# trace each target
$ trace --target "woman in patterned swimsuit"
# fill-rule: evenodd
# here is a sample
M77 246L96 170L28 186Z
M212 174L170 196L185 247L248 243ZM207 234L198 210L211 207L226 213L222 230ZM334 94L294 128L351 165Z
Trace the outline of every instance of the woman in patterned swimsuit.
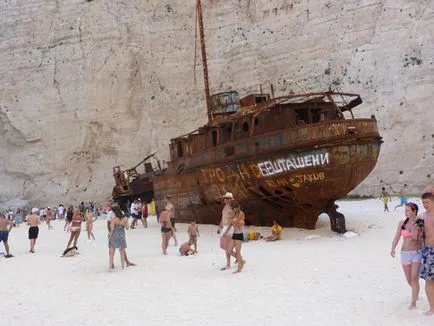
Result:
M119 248L121 259L121 263L122 269L124 269L126 260L125 257L125 250L127 246L126 243L125 233L125 229L129 228L128 221L124 216L121 210L118 206L114 206L113 211L115 214L115 218L111 222L110 226L109 247L109 272L113 271L111 270L114 263L114 258L115 250Z

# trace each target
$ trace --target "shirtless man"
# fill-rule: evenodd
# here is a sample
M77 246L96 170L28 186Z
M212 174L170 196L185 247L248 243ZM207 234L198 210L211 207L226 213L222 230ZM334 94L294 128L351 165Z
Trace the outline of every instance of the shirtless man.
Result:
M221 249L225 250L226 256L226 266L220 269L225 270L230 269L230 263L231 255L235 258L235 253L228 249L233 247L233 242L232 238L233 228L229 224L232 213L231 203L234 199L233 194L228 192L223 196L225 205L222 211L222 217L217 233L219 234L223 232L220 241L220 245Z
M12 221L8 220L4 214L0 212L0 242L3 242L5 249L6 253L7 254L3 256L6 258L10 258L14 256L9 253L8 237L9 233L12 228L14 224Z
M162 211L159 217L159 222L161 226L162 243L162 247L163 255L167 255L167 249L169 241L172 235L173 229L173 227L170 220L170 212L166 210L165 210L163 211Z
M165 209L170 215L170 222L172 227L171 238L172 236L175 242L175 246L178 246L178 243L176 235L176 226L175 228L176 222L176 215L175 208L171 200L171 197L168 195L164 198L165 206L166 204Z
M425 288L426 293L430 308L425 314L426 315L434 316L434 194L427 192L422 195L422 202L426 212L423 213L418 217L424 220L423 233L424 231L424 246L422 250L422 262L420 272L420 277L426 281Z
M39 231L39 225L41 222L38 213L39 210L36 208L32 208L31 213L26 219L27 224L29 227L28 233L28 237L30 241L30 248L29 252L34 254L34 249L36 241L38 237Z
M194 245L194 251L197 252L197 237L200 236L198 227L195 220L193 220L188 228L189 242L190 244Z
M107 209L108 211L106 219L107 219L108 241L110 238L111 228L111 224L112 220L116 217L114 211L112 210L113 204L113 203L111 200L108 204ZM125 259L126 265L127 267L131 266L135 266L137 265L129 261L127 256L126 249L125 250ZM114 268L114 264L113 262L112 269Z

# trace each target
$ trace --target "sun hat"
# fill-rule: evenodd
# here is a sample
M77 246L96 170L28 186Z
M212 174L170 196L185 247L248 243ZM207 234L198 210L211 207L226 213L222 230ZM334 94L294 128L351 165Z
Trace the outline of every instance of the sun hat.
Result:
M39 209L35 208L32 208L31 213L36 213L40 210Z
M223 198L228 199L234 199L234 197L232 193L230 192L226 192L223 196Z

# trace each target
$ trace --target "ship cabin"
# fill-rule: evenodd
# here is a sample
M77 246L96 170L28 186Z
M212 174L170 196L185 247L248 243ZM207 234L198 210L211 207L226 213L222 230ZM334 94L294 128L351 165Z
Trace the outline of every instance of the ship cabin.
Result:
M305 126L350 118L354 119L351 109L363 102L358 94L325 92L321 93L312 93L271 98L269 94L251 94L239 99L237 91L230 91L211 95L210 104L213 120L212 122L190 133L171 140L170 149L171 161L184 161L188 158L204 152L208 149L244 139L262 135L280 130ZM233 146L225 146L225 153L227 157L232 155ZM344 116L344 112L349 112L351 116Z

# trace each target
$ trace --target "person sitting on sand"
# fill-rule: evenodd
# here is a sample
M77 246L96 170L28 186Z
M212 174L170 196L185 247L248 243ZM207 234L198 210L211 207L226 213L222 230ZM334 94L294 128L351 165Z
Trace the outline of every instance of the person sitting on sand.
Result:
M189 241L184 243L180 246L179 251L182 257L183 256L187 256L192 255L198 252L190 247L195 244L190 240Z
M280 240L282 231L282 227L280 226L276 220L274 220L273 223L273 225L271 229L272 233L271 235L265 238L265 241L270 242Z
M4 258L10 258L14 256L10 254L9 250L8 239L9 233L13 226L14 226L13 222L7 219L5 215L6 214L0 213L0 242L3 242L5 248L6 254L5 256L4 254Z
M412 300L409 308L412 309L416 307L416 300L418 299L420 290L419 281L419 272L422 258L421 253L422 246L421 233L416 223L418 208L417 204L411 203L405 204L405 210L406 220L400 221L392 243L391 256L395 258L395 249L401 237L403 240L401 251L401 262L406 279L412 290Z

